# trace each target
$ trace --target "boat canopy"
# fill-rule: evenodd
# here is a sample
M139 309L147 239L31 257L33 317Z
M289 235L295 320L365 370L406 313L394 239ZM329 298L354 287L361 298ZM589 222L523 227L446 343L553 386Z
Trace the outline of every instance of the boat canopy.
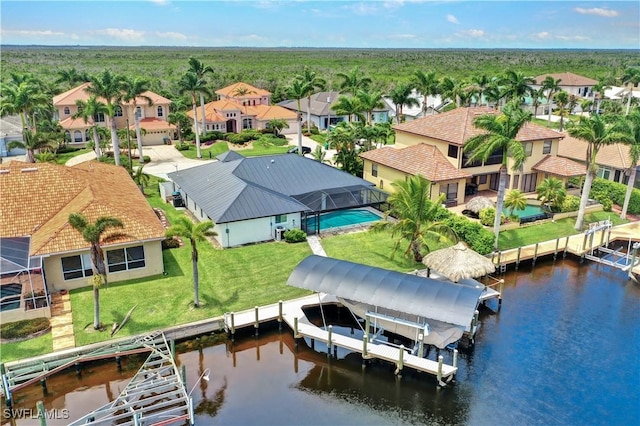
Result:
M423 277L316 255L311 255L298 264L287 280L288 285L334 295L338 297L378 307L427 318L467 328L471 322L478 305L480 296L485 288L481 285L477 286L461 285L450 281Z

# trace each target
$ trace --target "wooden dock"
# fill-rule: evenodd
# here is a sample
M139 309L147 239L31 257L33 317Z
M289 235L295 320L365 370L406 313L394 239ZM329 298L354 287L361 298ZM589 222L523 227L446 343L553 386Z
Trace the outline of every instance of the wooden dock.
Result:
M236 329L253 326L257 331L261 323L277 321L286 323L294 332L294 338L306 337L327 344L329 354L333 346L342 348L361 354L364 360L376 358L396 364L396 374L400 374L403 368L407 367L436 376L438 380L438 385L443 386L452 379L457 372L457 350L454 350L453 365L444 364L442 355L435 361L413 355L404 346L396 347L385 344L369 341L367 335L361 340L333 332L331 325L326 330L316 326L309 321L303 311L303 307L311 305L339 303L335 296L323 294L316 294L300 298L236 313L225 313L225 327L230 334L235 334Z

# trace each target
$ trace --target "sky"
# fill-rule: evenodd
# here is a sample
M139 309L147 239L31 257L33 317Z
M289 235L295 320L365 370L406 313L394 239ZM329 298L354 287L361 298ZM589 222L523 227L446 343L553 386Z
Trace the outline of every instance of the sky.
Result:
M640 1L469 1L381 0L355 1L259 0L211 1L163 0L115 1L105 0L59 1L1 0L0 5L0 44L23 45L185 46L214 47L330 47L353 48L547 48L622 49L640 49Z

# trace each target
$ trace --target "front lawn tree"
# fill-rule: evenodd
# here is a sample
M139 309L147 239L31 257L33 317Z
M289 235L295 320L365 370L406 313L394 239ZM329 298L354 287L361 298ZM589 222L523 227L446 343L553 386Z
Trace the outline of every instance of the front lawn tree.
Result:
M468 162L485 161L492 155L496 153L501 153L502 157L495 218L494 223L494 232L495 236L494 249L498 251L498 246L500 227L500 221L503 211L507 175L508 159L512 159L512 168L515 172L520 169L526 159L526 155L523 144L516 139L520 130L532 117L531 113L522 111L519 107L520 100L516 98L516 102L509 102L503 109L502 114L487 114L477 117L474 121L474 126L487 132L468 139L462 150L470 154Z
M206 74L214 74L214 69L210 66L206 66L196 58L190 57L189 60L189 70L187 71L194 73L200 80L204 80ZM202 115L202 131L204 134L206 126L205 107L204 93L200 91L199 97Z
M301 99L305 97L309 91L309 87L307 83L301 79L295 78L292 82L290 86L288 86L286 90L289 98L296 99L297 103L297 130L298 150L298 154L302 156L302 140L301 107Z
M326 85L326 81L318 76L317 76L316 72L312 71L307 67L305 67L303 73L303 74L297 76L296 78L303 82L305 87L307 88L306 96L307 98L307 131L311 133L311 121L310 117L311 113L311 96L316 89L323 90Z
M144 159L142 145L142 141L140 123L141 114L138 113L138 101L142 100L149 106L153 106L153 101L151 97L147 95L149 88L149 81L143 78L136 77L123 80L124 82L125 92L123 98L124 102L131 102L131 106L134 116L135 130L135 134L139 155L139 162L143 165Z
M197 101L199 94L210 96L212 95L206 86L206 82L194 73L190 71L184 74L178 83L179 91L181 95L186 93L190 95L192 103L193 121L195 138L196 140L196 154L197 158L202 158L200 142L200 134L198 126Z
M33 132L25 128L23 131L23 141L15 140L17 141L11 141L6 145L9 150L16 148L18 148L26 150L26 162L31 163L35 163L35 152L45 148L49 148L51 146L50 141L43 132Z
M200 222L196 224L185 216L180 216L175 220L175 224L168 228L166 234L167 238L172 238L176 236L189 240L191 247L191 255L194 286L194 307L197 308L200 306L199 297L199 279L197 242L206 241L207 237L213 237L219 235L213 230L214 224L211 220Z
M77 112L72 116L75 118L82 118L85 124L91 123L92 137L94 144L94 150L98 159L100 159L102 155L100 144L100 139L97 120L99 117L103 118L108 115L109 111L107 105L102 102L94 95L91 95L88 100L76 100Z
M90 280L93 286L94 306L94 322L93 327L97 330L101 328L100 318L99 289L103 286L107 284L107 276L104 255L101 245L120 238L124 235L120 233L105 235L108 230L112 228L124 228L123 222L116 218L107 216L100 217L92 224L82 213L71 213L68 219L69 224L81 234L85 242L90 243L91 269L93 274Z

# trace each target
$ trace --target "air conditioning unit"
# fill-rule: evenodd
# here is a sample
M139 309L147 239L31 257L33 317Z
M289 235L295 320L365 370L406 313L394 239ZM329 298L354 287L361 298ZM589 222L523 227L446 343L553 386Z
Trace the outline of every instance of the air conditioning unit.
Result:
M281 226L277 226L275 229L275 240L278 241L282 241L283 237L284 239L285 228Z

